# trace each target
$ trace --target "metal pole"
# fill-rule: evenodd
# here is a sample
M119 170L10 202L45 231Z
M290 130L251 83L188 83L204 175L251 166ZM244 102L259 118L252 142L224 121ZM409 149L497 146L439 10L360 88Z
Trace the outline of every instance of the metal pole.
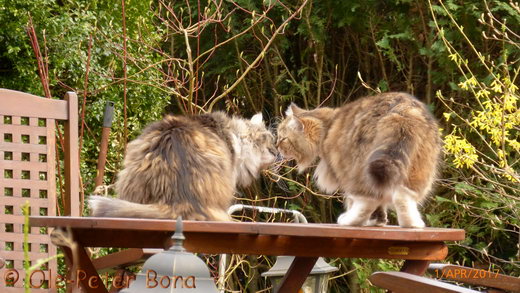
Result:
M113 119L114 111L114 102L107 101L105 106L104 113L102 133L101 139L100 150L98 157L97 170L97 176L95 179L95 187L103 185L103 180L105 169L106 160L108 149L108 141L111 129Z

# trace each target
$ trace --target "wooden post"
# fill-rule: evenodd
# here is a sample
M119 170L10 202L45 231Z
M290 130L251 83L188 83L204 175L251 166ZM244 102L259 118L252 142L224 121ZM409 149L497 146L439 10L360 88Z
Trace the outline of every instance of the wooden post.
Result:
M68 114L68 118L65 123L65 148L64 152L68 155L65 156L65 196L64 194L65 202L64 211L66 215L77 216L81 216L79 197L79 148L77 139L78 137L78 102L76 93L72 92L68 92L64 95L67 102Z
M319 257L295 257L281 283L274 291L276 293L297 293L302 286L305 280L311 271L316 262Z
M400 272L404 272L412 274L421 276L424 275L429 265L430 261L424 260L406 260Z
M95 179L95 187L103 185L103 180L107 155L108 151L108 142L111 129L114 111L114 102L107 101L104 112L104 116L102 132L100 150L98 157L97 170L97 176Z

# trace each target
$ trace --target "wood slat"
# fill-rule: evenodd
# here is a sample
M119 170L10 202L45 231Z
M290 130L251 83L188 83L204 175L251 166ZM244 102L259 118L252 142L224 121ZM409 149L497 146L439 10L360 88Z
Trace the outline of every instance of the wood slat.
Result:
M18 242L22 241L23 237L23 233L14 233L0 232L0 237L1 241L10 242ZM50 244L50 240L49 235L45 234L29 234L28 237L29 242L32 243Z
M67 102L62 100L57 100L44 98L29 94L6 89L0 89L0 114L7 115L27 117L50 118L62 120L68 119L68 113Z
M37 180L9 179L4 179L0 178L0 188L8 187L15 188L25 188L29 187L32 189L46 190L48 185L49 184L45 181L41 180Z
M2 287L3 286L1 284L0 286L2 293L20 293L22 289L18 288ZM31 289L31 292L35 293L44 292L46 293L57 292L55 289L48 290L46 289Z
M13 206L23 204L25 203L25 200L30 200L30 206L34 208L45 207L49 207L49 203L48 199L38 198L34 198L34 196L38 197L39 196L37 193L33 196L33 191L31 191L31 197L29 198L18 196L6 196L2 197L1 201L1 205L11 205Z
M412 242L376 240L330 238L298 237L257 236L247 235L225 235L219 234L218 236L196 233L192 234L186 233L186 240L185 245L186 249L192 252L214 254L224 253L235 254L280 255L287 255L311 257L315 256L332 257L347 257L370 258L428 260L444 259L447 255L448 249L444 244L435 242ZM392 254L392 248L406 248L407 254Z
M24 252L22 251L6 251L0 250L0 257L4 259L17 260L24 260ZM47 258L50 255L47 253L43 253L32 251L31 250L30 255L31 259L34 261L37 259Z
M21 273L20 276L20 281L19 279L17 283L17 287L5 287L4 284L3 279L0 283L0 292L5 293L19 293L24 292L23 286L23 282L22 277L25 275ZM58 291L54 287L50 289L41 289L31 288L31 293L54 293ZM34 277L34 285L39 284L39 278ZM4 277L4 270L0 270L0 274Z
M287 236L281 237L270 235L255 235L197 232L190 232L184 231L185 238L184 247L189 251L195 253L222 254L281 255L303 256L310 257L316 256L331 257L350 257L423 260L441 260L445 258L448 251L446 246L441 242L412 242L400 241L355 239L328 237L291 237ZM135 248L170 248L171 232L122 230L90 229L77 229L73 228L74 236L76 240L86 247L112 247ZM406 250L406 253L398 254L394 253L395 249Z
M27 144L11 142L6 142L0 141L0 149L2 149L2 151L21 152L32 153L37 153L46 154L47 152L47 145L33 144ZM14 141L14 136L13 139Z
M427 278L401 272L376 272L369 277L370 282L378 287L401 293L416 293L420 292L437 293L481 293L477 291L441 282Z
M23 215L8 215L4 214L3 216L2 214L2 221L6 223L21 224L23 224L25 219ZM31 214L39 215L39 209L35 207L32 207L31 210ZM47 208L45 207L44 207L42 208ZM35 227L34 227L32 228L37 228Z
M422 229L405 229L397 227L371 228L365 227L347 227L325 224L236 223L184 221L184 232L186 238L185 247L192 252L281 255L384 258L430 260L443 259L447 253L447 247L440 241L461 240L464 234L463 230L438 229L434 228ZM174 228L174 221L164 220L136 219L86 218L63 217L31 217L31 225L70 227L75 231L75 236L84 246L101 246L145 248L143 247L165 248L169 246L169 238ZM435 238L437 242L420 240ZM390 240L385 242L376 240Z
M2 221L6 223L19 224L23 224L24 222L24 216L18 215L4 215L6 214L2 215Z
M49 147L46 152L47 156L48 169L47 174L47 184L46 189L48 192L47 197L49 209L48 211L48 215L56 215L56 203L57 199L56 182L56 160L55 147ZM55 129L55 119L46 119L47 131L47 142L49 146L55 146L56 142ZM75 138L77 144L77 135ZM69 154L65 153L67 158ZM79 193L78 196L79 199Z
M101 257L102 258L93 259L92 262L97 271L111 268L120 267L125 267L129 264L134 264L140 260L145 259L145 256L151 256L145 253L142 249L135 249L131 248L133 249L128 249Z
M35 161L24 161L4 160L0 160L0 163L3 169L25 170L46 171L44 172L48 171L48 164L46 163Z
M42 136L46 136L46 127L42 127L27 125L4 124L0 124L0 133L11 133L21 135L19 134L37 135Z
M69 114L68 120L66 121L64 126L65 130L65 147L64 151L67 155L64 160L65 170L65 194L63 195L64 201L64 215L75 216L81 216L82 211L80 206L79 195L79 180L80 176L79 171L79 157L78 134L78 101L76 93L72 92L68 92L64 95L68 105L67 110Z
M468 284L487 287L495 288L513 292L520 292L520 278L504 275L492 270L471 268L462 266L447 264L433 264L427 269L432 273L433 277L456 281Z
M49 278L49 271L45 271L41 270L44 272L45 276L42 276L41 272L39 271L37 272L33 271L31 279L34 287L31 289L36 289L42 280L48 280ZM25 277L25 272L21 271L20 272L20 277L21 279L24 275ZM54 275L53 278L57 277ZM53 272L51 273L55 274L55 272ZM21 293L23 292L19 292L17 293Z
M455 241L464 240L465 231L461 229L429 228L417 229L392 226L382 227L348 227L335 224L311 224L277 223L227 222L195 221L183 221L185 232L230 233L235 233L259 235L292 236L332 237L354 239L404 240L413 241ZM127 229L147 231L156 231L171 232L175 230L175 221L170 220L116 218L76 217L30 217L31 225L38 226L88 228L122 230Z

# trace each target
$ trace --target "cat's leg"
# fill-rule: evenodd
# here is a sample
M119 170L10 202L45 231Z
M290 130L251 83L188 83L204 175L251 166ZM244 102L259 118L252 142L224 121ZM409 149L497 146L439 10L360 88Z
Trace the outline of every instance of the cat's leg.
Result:
M380 205L371 215L369 219L364 223L364 226L377 226L381 227L386 225L388 221L387 218L387 207L384 205Z
M345 200L347 202L348 210L340 215L338 218L338 224L348 226L360 226L364 224L375 210L380 204L380 201L369 197L349 195Z
M406 227L421 228L425 227L425 224L418 209L417 201L418 197L417 193L405 187L397 188L393 195L392 200L394 206L397 214L399 225L402 227Z

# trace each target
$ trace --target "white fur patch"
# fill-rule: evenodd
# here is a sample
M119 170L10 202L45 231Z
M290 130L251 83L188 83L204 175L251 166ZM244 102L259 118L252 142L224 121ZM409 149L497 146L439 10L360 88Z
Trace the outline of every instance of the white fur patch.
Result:
M263 125L263 117L262 113L258 113L254 115L251 119L251 123L255 125Z
M338 224L346 226L361 226L368 221L372 214L379 205L378 201L370 198L359 196L354 196L350 195L348 199L352 201L347 211L341 214L338 218Z
M97 210L99 206L99 203L105 199L106 198L104 198L100 196L90 196L88 200L87 201L89 206L91 210Z
M293 115L293 111L291 105L287 108L287 109L285 113L286 116L288 117Z
M316 181L316 185L317 185L319 189L326 193L332 194L338 190L339 186L337 181L330 172L329 168L324 160L320 160L320 161L314 172L314 177Z
M106 216L105 213L107 210L110 211L113 204L116 199L102 196L90 195L87 201L89 207L91 211L91 216Z
M235 157L234 168L236 183L242 186L248 186L255 177L259 175L259 172L262 165L262 155L254 146L253 142L247 139L246 136L248 129L247 125L243 120L235 119L232 124L232 144L235 151Z
M392 201L397 214L399 225L403 227L421 228L425 227L425 224L418 209L417 198L417 194L413 191L405 187L401 186L400 188L397 188L392 197Z

